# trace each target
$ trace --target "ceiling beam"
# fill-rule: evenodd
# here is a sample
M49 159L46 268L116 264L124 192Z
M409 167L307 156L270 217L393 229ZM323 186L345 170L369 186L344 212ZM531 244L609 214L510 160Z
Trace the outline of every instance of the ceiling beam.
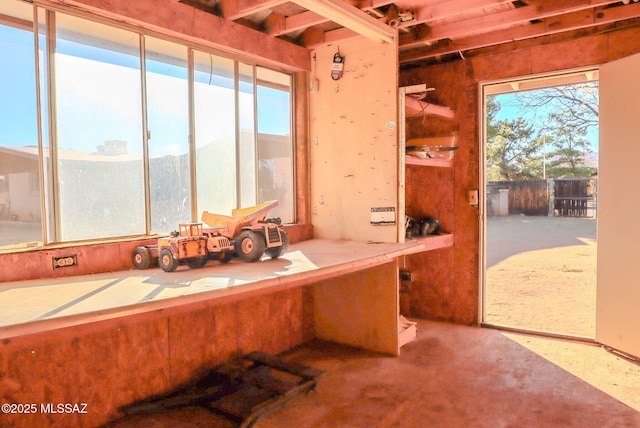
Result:
M339 28L334 30L328 31L321 30L316 27L311 27L303 32L301 36L302 43L305 48L313 49L331 44L336 44L344 40L352 39L357 37L361 37L361 35L347 28Z
M269 35L278 36L290 33L330 21L328 19L314 12L307 11L294 15L284 17L284 24L282 28L273 29L269 31Z
M533 21L553 17L559 15L591 9L597 6L603 6L618 2L618 0L532 0L528 6L448 24L430 27L426 30L420 30L417 34L411 33L400 35L399 42L400 47L418 46L433 43L443 39L456 39L508 28L521 24L527 24Z
M416 19L414 21L400 25L401 27L434 21L434 20L445 19L454 16L460 15L461 11L468 12L472 12L492 6L500 6L513 3L513 0L452 0L424 7L414 11Z
M604 25L633 19L640 18L640 3L634 3L623 7L607 8L595 8L589 11L579 11L531 24L512 28L435 44L431 46L426 46L416 49L407 50L399 52L399 62L403 64L420 61L449 54L483 48L494 45L512 42Z
M273 36L279 36L297 31L313 26L322 24L330 21L330 20L312 11L307 11L294 15L284 17L284 28L275 28L268 33ZM363 11L368 11L391 4L394 0L364 0L354 4Z
M269 35L274 36L280 36L317 25L323 24L330 21L330 20L314 12L307 11L298 14L284 17L284 27L279 27L269 31ZM368 11L389 5L394 2L391 0L363 0L353 4L363 11Z
M220 0L219 4L222 15L225 19L234 20L242 18L258 12L260 12L288 2L287 0Z
M358 8L341 0L294 0L293 2L304 8L363 36L373 40L389 43L395 43L397 39L397 31L389 26L379 21Z

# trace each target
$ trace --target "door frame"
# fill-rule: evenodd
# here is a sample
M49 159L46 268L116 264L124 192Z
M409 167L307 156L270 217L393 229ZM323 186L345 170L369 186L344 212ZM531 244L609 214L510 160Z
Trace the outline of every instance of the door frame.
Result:
M479 82L478 98L480 123L479 130L479 140L480 144L479 153L481 164L479 170L480 190L485 197L480 197L479 234L480 239L479 272L479 288L478 317L481 326L519 332L529 333L565 339L596 343L595 338L581 337L558 333L534 331L507 326L497 325L486 322L485 318L487 249L487 202L486 193L487 189L486 170L486 133L487 129L486 116L486 106L485 101L487 96L525 91L547 87L582 83L590 81L599 80L599 66L590 66L547 73L536 74Z

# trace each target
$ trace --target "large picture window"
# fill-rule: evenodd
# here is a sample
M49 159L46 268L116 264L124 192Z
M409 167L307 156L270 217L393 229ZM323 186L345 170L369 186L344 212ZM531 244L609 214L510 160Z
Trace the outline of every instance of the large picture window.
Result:
M21 1L6 0L0 6L0 54L4 63L11 63L0 82L1 135L0 148L0 250L62 242L164 234L176 229L179 223L198 221L203 211L229 214L231 210L275 199L280 204L272 214L289 223L295 218L291 129L292 93L290 75L222 56L183 44L112 25L71 15Z

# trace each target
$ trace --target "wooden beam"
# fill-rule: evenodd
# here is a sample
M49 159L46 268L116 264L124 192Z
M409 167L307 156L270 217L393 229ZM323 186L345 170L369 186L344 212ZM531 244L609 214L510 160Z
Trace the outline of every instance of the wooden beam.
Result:
M366 11L386 6L392 4L396 0L361 0L353 3L354 5L363 10Z
M325 33L322 29L315 27L310 27L304 30L300 36L301 41L303 46L310 49L321 46L325 44Z
M262 26L263 30L268 34L272 36L280 35L285 33L284 30L286 26L286 18L284 15L277 13L273 12L263 21Z
M273 36L278 36L297 31L306 28L328 22L330 21L316 13L309 11L307 11L302 13L285 17L284 27L273 30L268 33Z
M312 27L305 31L302 36L302 43L305 48L312 49L349 39L361 37L360 34L346 28L340 28L326 32L320 29Z
M278 36L290 33L307 28L322 24L330 21L331 20L311 10L291 16L285 17L284 27L275 27L268 32L269 35ZM378 0L376 1L358 2L356 5L364 11L390 4L393 1L385 0ZM318 41L317 33L314 31L313 41L309 41L310 46L319 46L327 43L322 43ZM329 39L335 38L336 34L329 35ZM349 37L352 37L351 33L349 33ZM306 7L303 3L301 6ZM303 35L303 41L305 38Z
M323 16L333 22L358 33L367 38L383 42L393 43L397 43L397 31L389 26L364 12L360 9L342 0L293 0L296 4L318 14Z
M59 9L65 12L91 18L101 17L114 21L128 28L133 28L137 31L154 33L177 39L201 49L211 49L250 63L255 63L283 71L311 70L310 52L306 49L283 40L269 36L236 23L177 1L162 2L162 7L158 8L155 2L133 2L129 0L109 0L109 9L105 9L104 0L38 0L38 4Z
M618 2L615 0L536 0L530 2L530 5L516 9L482 16L452 23L431 27L428 35L418 38L410 34L401 34L399 42L400 47L418 46L432 43L444 39L454 39L477 35L511 27L520 24L527 24L533 21L540 20L568 13L577 12L600 6L604 6Z
M230 20L234 20L265 10L287 3L287 0L220 0L220 8L224 18Z
M285 19L285 24L283 29L278 29L271 32L268 33L273 36L279 36L313 26L328 22L330 20L312 11L307 11L295 15L287 16ZM357 2L355 5L364 11L368 11L391 4L394 0L368 0Z
M413 25L451 17L460 15L462 10L466 13L471 12L493 6L500 6L506 4L512 4L514 0L452 0L424 7L414 11L417 20L405 25Z
M614 8L596 8L590 11L582 11L555 17L542 22L484 34L432 45L406 51L401 51L399 55L400 64L419 61L444 55L492 46L500 44L572 31L634 19L640 17L640 3L636 3Z

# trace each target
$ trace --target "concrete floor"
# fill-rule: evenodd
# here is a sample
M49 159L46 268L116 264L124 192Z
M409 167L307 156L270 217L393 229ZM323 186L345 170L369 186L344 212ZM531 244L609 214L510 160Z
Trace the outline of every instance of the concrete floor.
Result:
M596 346L505 333L495 330L423 321L418 322L418 339L404 346L400 357L391 357L324 342L314 342L288 352L284 357L325 371L326 375L320 378L315 391L296 398L274 413L261 417L254 426L258 428L289 427L526 427L640 427L640 365L614 355ZM197 407L125 420L114 423L111 427L227 427L232 425Z

